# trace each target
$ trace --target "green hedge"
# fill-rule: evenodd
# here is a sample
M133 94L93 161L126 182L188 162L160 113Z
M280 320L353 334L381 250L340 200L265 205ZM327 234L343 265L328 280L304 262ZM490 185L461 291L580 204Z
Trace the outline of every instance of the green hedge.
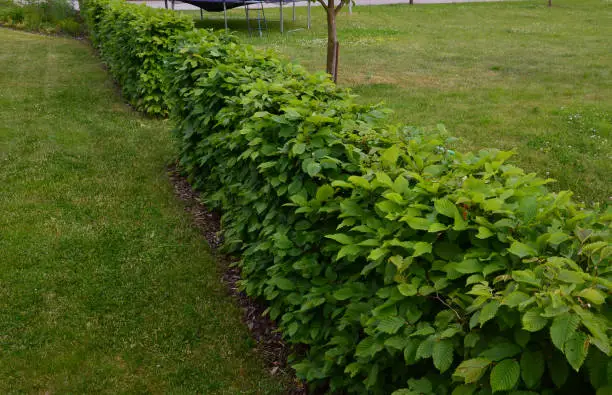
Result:
M166 89L163 82L164 72L163 62L175 45L175 37L177 33L194 30L193 20L171 11L129 4L119 0L105 1L79 1L83 17L88 27L92 42L98 49L110 72L120 85L124 96L135 108L151 115L162 116L168 115L168 107L166 102Z
M307 354L292 361L298 375L315 385L326 386L333 392L388 394L461 394L610 393L612 385L610 289L612 284L610 211L589 211L572 202L570 192L548 193L544 181L507 163L510 153L491 150L468 155L450 151L443 129L438 135L425 135L414 129L386 125L384 109L355 104L350 93L337 89L324 74L312 74L271 54L243 45L230 35L178 29L177 36L167 35L173 51L157 60L167 71L163 84L180 146L180 163L194 186L201 191L208 205L222 210L226 247L241 254L242 285L249 295L267 300L271 317L277 321L287 342L309 345ZM87 20L106 21L107 36L111 32L108 6L92 7Z

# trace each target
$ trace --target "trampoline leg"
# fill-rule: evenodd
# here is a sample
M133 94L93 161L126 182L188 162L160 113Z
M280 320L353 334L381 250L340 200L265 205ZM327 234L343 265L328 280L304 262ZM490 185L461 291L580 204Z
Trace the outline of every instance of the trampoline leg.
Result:
M252 36L250 21L249 16L249 6L247 3L245 6L246 18L247 26L249 34L249 36Z
M225 29L227 32L228 28L227 15L226 1L224 0L223 3L224 19Z
M296 20L296 9L295 0L293 0L293 4L292 17L292 21L295 22Z
M200 12L201 20L205 19L203 17L203 11L204 10L200 9Z
M310 31L311 27L311 0L308 0L307 9L308 7L307 13L308 11L307 22L307 27Z
M283 0L280 0L280 32L283 33L284 33L284 27L283 10Z

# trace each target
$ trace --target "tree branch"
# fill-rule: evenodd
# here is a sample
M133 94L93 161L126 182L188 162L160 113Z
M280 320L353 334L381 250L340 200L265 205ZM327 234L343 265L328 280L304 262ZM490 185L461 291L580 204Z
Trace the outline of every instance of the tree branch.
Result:
M325 9L327 10L328 8L327 4L323 1L325 0L318 0L318 1L324 8Z
M343 1L341 1L339 5L335 7L335 10L334 11L336 15L337 15L343 6L344 6L345 2ZM352 0L348 0L350 1Z

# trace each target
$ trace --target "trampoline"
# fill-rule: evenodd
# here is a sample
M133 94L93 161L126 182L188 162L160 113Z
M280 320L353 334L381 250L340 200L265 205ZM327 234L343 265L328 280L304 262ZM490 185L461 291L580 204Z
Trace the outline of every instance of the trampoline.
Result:
M170 0L171 8L174 9L175 2L178 1L198 7L200 10L201 18L203 18L203 11L212 12L223 12L225 28L227 31L228 27L227 10L240 7L245 7L247 23L250 33L251 29L249 15L249 6L258 6L257 10L257 19L260 35L262 31L262 15L264 24L267 28L267 23L265 19L264 8L264 4L279 4L280 14L280 32L284 34L284 25L283 6L288 2L285 0ZM308 9L307 28L310 29L311 25L311 0L306 0ZM292 0L293 8L293 21L296 21L295 10L295 5L296 1ZM169 8L168 0L165 0L165 7Z

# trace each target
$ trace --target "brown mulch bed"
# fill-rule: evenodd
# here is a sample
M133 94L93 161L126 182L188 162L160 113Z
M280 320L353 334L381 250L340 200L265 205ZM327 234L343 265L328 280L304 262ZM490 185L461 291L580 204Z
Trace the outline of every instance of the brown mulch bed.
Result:
M274 322L264 315L266 306L250 298L238 288L238 282L241 278L240 269L232 264L237 260L230 256L222 254L219 250L223 242L220 232L220 215L207 209L200 201L198 192L194 191L186 179L181 175L176 166L172 165L168 169L168 176L174 187L175 195L185 203L185 211L191 214L194 224L200 231L210 246L214 257L222 269L223 275L222 279L226 286L229 293L235 298L243 313L242 319L250 331L252 338L256 341L255 351L264 361L271 375L276 376L287 381L290 387L287 393L293 395L304 395L309 393L306 384L296 378L293 370L288 366L287 359L290 353L296 350L284 342Z

